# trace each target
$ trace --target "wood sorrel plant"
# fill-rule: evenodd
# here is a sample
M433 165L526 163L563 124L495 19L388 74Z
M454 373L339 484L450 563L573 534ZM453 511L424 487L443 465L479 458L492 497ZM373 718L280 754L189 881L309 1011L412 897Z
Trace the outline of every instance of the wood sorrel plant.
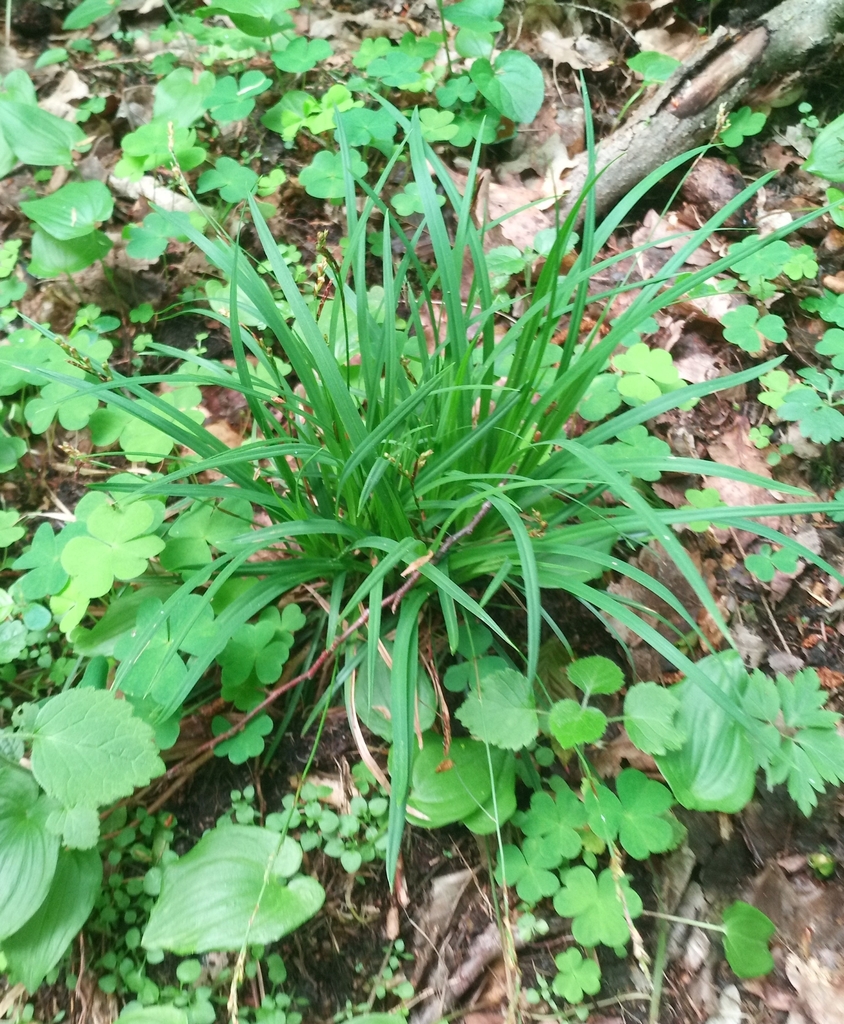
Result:
M516 756L533 747L540 729L577 753L584 769L582 801L566 787L535 794L521 847L499 841L500 880L523 886L524 897L552 895L584 945L625 945L639 899L623 878L622 859L668 850L679 836L668 814L674 798L689 807L734 810L748 800L759 766L772 784L786 781L804 811L823 784L843 777L842 747L813 680L773 683L746 676L732 651L696 664L599 581L610 569L648 588L708 647L696 622L667 588L612 553L617 543L660 542L730 645L729 629L672 527L708 521L754 531L838 577L834 569L793 540L749 518L785 514L788 506L653 508L640 484L671 471L737 479L771 489L771 481L732 467L677 457L644 426L658 413L763 375L777 360L719 380L664 391L642 352L624 370L634 376L633 407L571 439L566 428L622 340L641 332L653 314L770 242L770 236L678 281L687 257L766 181L749 187L686 241L613 323L584 328L586 303L610 304L619 292L591 293L594 276L632 253L598 259L606 242L637 201L694 153L665 164L597 224L591 186L559 230L522 311L499 333L500 298L491 287L482 227L473 223L473 188L462 194L424 137L419 119L390 109L405 137L374 186L354 176L353 153L339 127L348 239L341 266L325 254L324 277L333 295L303 293L251 195L247 206L270 273L262 278L238 243L220 231L210 239L185 216L156 211L172 235L190 238L230 281L228 309L216 314L231 330L235 369L189 354L179 372L180 388L217 384L243 393L253 416L254 439L231 451L199 423L192 406L149 388L173 377L127 377L88 361L76 378L48 361L27 366L23 348L12 364L44 385L69 387L55 401L101 402L98 438L149 458L159 434L194 453L154 479L112 478L58 553L44 535L45 564L63 568L59 605L71 619L121 578L150 584L149 559L171 585L134 609L133 630L107 649L119 662L112 687L124 693L140 725L172 723L215 658L223 666L223 695L245 714L205 746L229 743L239 756L263 747L262 714L282 694L311 681L332 658L336 674L324 702L343 691L356 738L359 718L390 741L387 867L394 877L405 819L430 827L460 820L479 833L495 833L515 813ZM270 940L316 913L323 891L299 872L301 850L281 832L235 824L209 834L165 874L144 944L184 952ZM585 695L537 704L542 624L567 645L564 629L543 608L543 590L563 590L600 616L622 622L687 675L676 695L648 682L629 690L623 718L634 741L658 758L673 792L633 771L620 775L615 793L595 780L582 749L603 735L608 719L588 698L617 691L623 680L574 662L567 679ZM425 646L433 635L470 665L452 689L469 691L458 717L471 735L449 742L443 701L443 737L433 730L439 702L420 667L420 630ZM247 913L201 934L184 909L240 863L246 904L271 893L256 934ZM316 656L297 676L278 682L298 620L273 606L303 583L325 595ZM381 195L399 159L409 160L422 219L410 237ZM709 722L739 769L727 779L682 723L691 714ZM517 643L491 610L494 602L525 604L525 644ZM8 771L39 742L36 729L18 728ZM382 227L375 288L368 246L372 226ZM566 839L553 865L536 852L550 836ZM560 272L580 216L584 220L572 266ZM477 658L480 627L497 647L485 663ZM426 233L435 254L430 266L415 254ZM96 582L77 568L101 554ZM198 484L197 474L213 468L223 479ZM781 494L811 498L801 489L777 483ZM824 511L829 505L802 501L799 512ZM271 525L250 528L256 507ZM81 726L66 733L70 745L82 743ZM468 177L474 183L480 152L477 146ZM604 852L611 865L594 874Z

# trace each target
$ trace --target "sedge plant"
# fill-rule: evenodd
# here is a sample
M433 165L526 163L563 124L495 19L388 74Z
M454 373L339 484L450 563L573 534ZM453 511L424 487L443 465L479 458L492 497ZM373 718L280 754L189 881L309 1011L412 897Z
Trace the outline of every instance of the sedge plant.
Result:
M179 375L184 384L219 384L243 393L253 416L254 439L233 450L150 388L167 378L107 373L72 383L75 389L166 433L197 457L147 484L110 483L112 494L126 487L125 506L153 494L185 509L241 496L271 523L238 534L210 561L178 567L179 588L137 630L113 683L154 722L173 717L237 628L303 583L320 591L326 614L309 669L275 687L244 714L243 726L292 685L312 680L330 657L336 662L330 698L342 688L356 727L355 684L371 687L387 666L386 687L377 702L388 717L390 805L386 857L392 879L408 809L419 722L433 723L431 701L422 709L419 643L436 634L453 654L466 623L484 625L532 685L537 675L543 627L567 644L565 630L543 607L543 590L563 590L605 621L619 621L659 652L751 736L758 727L751 716L633 607L601 586L604 572L614 571L643 585L708 646L693 617L665 587L613 553L617 546L660 542L731 646L728 626L673 527L702 520L700 508L658 509L643 484L669 472L731 478L770 489L771 481L735 467L673 456L665 443L648 435L645 423L669 409L757 378L778 364L774 359L734 375L674 390L595 425L575 439L567 431L579 404L620 343L651 316L731 265L732 256L680 278L686 259L767 181L752 184L686 239L655 279L601 293L593 287L596 275L632 253L598 257L611 234L648 190L703 150L671 160L636 187L599 223L595 212L594 173L571 213L558 226L555 241L518 315L504 321L489 279L482 226L473 219L473 189L482 147L476 146L463 194L423 136L418 118L389 108L405 135L374 186L355 176L350 146L338 128L344 173L347 244L341 265L328 260L325 271L334 297L306 296L295 279L253 197L247 206L276 294L236 240L220 229L210 238L181 215L158 211L174 235L189 237L230 283L228 309L217 314L230 328L235 361L232 371L188 353ZM835 569L791 539L754 523L753 518L787 513L787 504L706 509L706 521L755 531L839 577ZM424 214L410 235L382 195L398 160L407 160ZM585 328L586 305L598 303L607 311L620 289L636 293L618 320ZM179 642L213 605L215 626L202 648L184 659ZM500 601L525 607L525 642L514 639L492 610ZM508 814L493 798L475 821L477 831L494 831ZM801 497L800 513L827 509L802 489L777 483L780 494ZM434 260L427 264L416 253L423 235L430 239ZM782 235L784 231L742 249L742 259ZM367 246L374 226L383 227L374 259ZM573 247L578 226L575 262L562 272L563 256ZM211 468L223 478L200 484L196 476ZM173 618L191 594L193 612ZM228 581L239 578L245 586L222 591ZM148 652L162 651L151 673Z

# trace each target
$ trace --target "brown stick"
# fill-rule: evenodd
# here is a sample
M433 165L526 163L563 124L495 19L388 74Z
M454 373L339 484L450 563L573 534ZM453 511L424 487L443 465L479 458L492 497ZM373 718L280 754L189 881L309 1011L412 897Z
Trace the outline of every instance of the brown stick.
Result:
M833 44L837 29L844 24L844 0L785 0L747 29L732 33L721 27L639 110L634 119L597 146L596 170L606 169L594 187L597 210L602 214L666 161L709 140L721 115L735 108L753 87L778 75L811 66L811 59ZM584 153L563 182L567 195L561 210L563 217L571 209L588 180L588 158Z

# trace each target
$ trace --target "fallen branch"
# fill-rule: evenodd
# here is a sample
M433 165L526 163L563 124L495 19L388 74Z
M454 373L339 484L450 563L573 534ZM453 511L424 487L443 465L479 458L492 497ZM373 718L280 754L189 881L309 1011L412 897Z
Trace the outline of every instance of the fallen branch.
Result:
M596 170L606 169L594 187L598 214L606 211L653 171L668 160L711 139L720 118L740 104L752 88L777 76L811 66L812 61L834 44L837 30L844 25L844 0L786 0L744 30L732 31L720 27L702 49L696 52L637 113L634 119L597 146ZM562 205L562 217L571 209L588 180L588 156L582 153L563 183L567 196Z

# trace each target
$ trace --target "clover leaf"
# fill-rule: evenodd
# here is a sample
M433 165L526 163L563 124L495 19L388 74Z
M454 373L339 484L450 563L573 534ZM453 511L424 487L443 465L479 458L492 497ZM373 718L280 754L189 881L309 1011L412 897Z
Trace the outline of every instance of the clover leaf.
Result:
M99 409L90 417L89 426L93 443L99 447L109 447L117 440L125 454L133 461L158 462L170 453L177 443L171 434L152 425L130 411L111 406ZM185 415L194 422L201 423L205 415L195 407L200 404L202 396L198 387L190 384L178 386L158 396L162 402ZM157 408L157 414L165 419L172 418L165 412Z
M515 846L506 844L502 847L499 861L495 874L495 880L500 885L515 886L519 898L530 905L534 905L542 899L553 895L560 889L560 879L550 868L557 867L553 853L541 844L531 847L527 842L523 851Z
M316 198L331 199L341 199L345 194L345 169L342 154L322 150L316 154L312 162L299 173L299 181L308 194ZM352 149L352 157L349 170L353 176L360 178L366 174L367 167L357 151Z
M258 757L263 753L266 736L273 731L273 721L268 715L262 714L251 720L239 733L217 745L213 751L217 757L227 757L231 763L237 765L244 764L249 758ZM223 716L215 716L212 720L212 731L215 736L219 736L231 727L231 723Z
M616 789L622 810L618 839L621 845L634 859L645 860L650 854L665 852L677 844L676 835L667 814L674 801L673 795L665 786L635 769L628 768L623 770L616 779Z
M678 699L667 689L653 682L637 683L628 689L624 702L624 725L630 739L640 750L653 755L661 755L669 751L681 748L685 740L685 734L678 726L676 721L680 706Z
M768 941L777 929L768 917L756 908L742 901L736 901L725 909L722 917L724 929L724 946L727 960L735 974L742 978L751 978L770 973L774 967L774 962L768 947Z
M164 541L150 532L155 526L155 513L151 502L137 501L122 507L102 504L91 513L87 521L88 536L77 535L69 540L61 554L61 566L74 580L77 590L89 597L99 597L110 591L115 578L123 580L133 579L145 572L149 560L164 547Z
M662 348L652 348L643 342L637 342L621 353L613 358L613 365L624 374L617 384L618 392L632 404L640 404L658 397L662 394L683 386L670 353Z
M430 144L437 142L452 140L459 130L455 123L455 115L449 111L427 107L421 109L419 114L421 135Z
M599 421L610 415L618 409L622 401L617 386L619 379L616 374L599 374L593 378L578 406L577 411L582 418L591 422Z
M822 319L844 329L844 296L825 289L821 297L810 296L800 302L802 308L809 312L816 312Z
M302 74L314 68L317 63L330 57L333 53L333 49L325 39L306 39L298 35L289 42L284 50L273 52L271 56L274 63L279 70L289 73Z
M731 148L736 148L744 142L745 138L757 135L763 128L767 120L766 115L761 112L753 112L749 106L743 106L738 110L731 113L727 124L720 132L721 143Z
M49 523L40 524L33 537L31 545L11 566L17 570L30 570L18 580L18 584L25 599L32 601L59 593L68 581L68 574L61 564L61 554L64 547L72 537L86 532L84 523L70 523L58 535Z
M293 633L304 625L304 617L297 605L287 605L281 615L276 607L264 608L256 623L247 623L237 628L216 660L222 667L222 692L225 699L230 700L241 710L248 710L260 701L262 694L261 686L276 684L293 644Z
M572 947L555 956L555 962L558 972L551 983L552 991L573 1005L583 1001L584 994L594 995L599 992L601 984L601 968L596 960L584 958L580 950Z
M10 436L0 432L0 474L7 473L13 469L28 449L27 443L21 438L14 436Z
M7 511L0 511L0 548L4 548L9 546L16 541L23 537L26 531L24 527L17 525L21 519L15 510L9 510Z
M744 561L745 567L755 578L762 582L772 582L777 571L785 573L795 573L797 566L797 554L784 548L779 548L775 553L770 544L763 544L757 553L747 555Z
M547 791L540 791L533 794L529 810L521 815L519 824L525 836L534 841L542 840L555 852L557 859L553 867L558 867L563 859L573 860L580 853L582 841L579 831L586 824L586 812L584 806L564 783L558 787L556 799Z
M506 668L481 675L477 687L470 690L466 700L457 711L457 717L473 736L504 749L518 750L535 740L538 725L533 689L530 679L513 669Z
M569 749L575 746L595 742L603 736L607 726L606 716L598 709L583 706L570 698L554 703L551 709L548 725L551 733L563 749Z
M769 314L760 317L758 310L752 305L742 305L723 314L724 338L749 353L762 351L765 339L778 343L784 342L787 338L783 319L777 315Z
M814 279L818 273L819 266L815 257L815 251L810 245L804 245L799 248L791 248L791 257L783 268L783 272L791 281L798 281L802 279Z
M256 70L248 70L238 80L233 76L223 76L218 78L206 102L211 118L221 124L226 124L246 118L254 110L256 98L272 86L271 80L261 72Z
M197 185L197 192L202 193L215 189L219 191L220 196L224 201L232 203L243 201L254 192L259 178L258 174L249 167L228 157L221 156L212 170L206 171L200 176Z
M406 217L416 214L422 214L424 210L423 202L421 197L418 183L410 181L401 192L395 194L390 201L399 216ZM445 203L445 196L436 196L438 205L442 207Z
M706 509L724 507L725 503L716 488L709 487L698 490L694 489L685 490L685 496L690 506L700 509ZM703 520L686 523L686 527L694 532L705 532L711 527L711 522Z
M641 915L643 907L640 897L630 886L626 876L616 879L609 869L604 869L597 878L592 870L582 864L563 872L563 887L554 898L554 908L561 917L572 919L572 933L576 941L583 946L591 948L601 944L617 949L624 946L630 937L625 911L631 920Z

